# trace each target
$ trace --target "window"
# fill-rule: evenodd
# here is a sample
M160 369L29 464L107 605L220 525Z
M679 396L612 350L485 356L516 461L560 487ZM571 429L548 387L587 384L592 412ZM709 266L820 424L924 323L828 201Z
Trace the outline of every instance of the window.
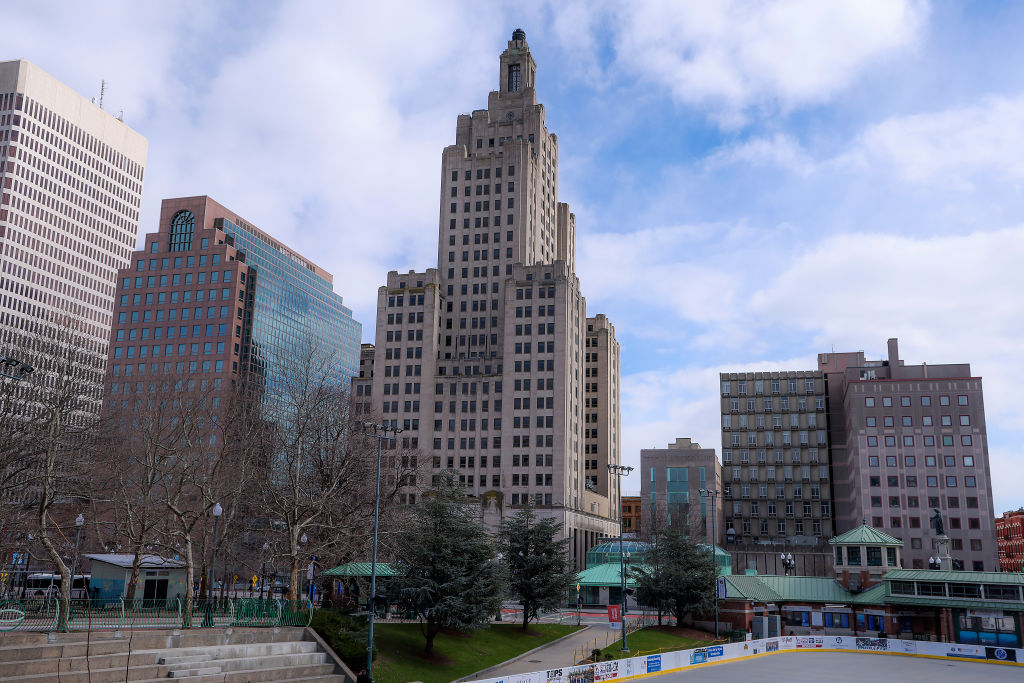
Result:
M976 476L965 476L965 487L972 488L976 487Z
M972 446L972 435L965 434L960 437L962 447L963 446Z
M940 396L940 406L948 406L950 405L950 401L949 396Z
M170 251L186 251L191 249L194 229L194 215L189 211L183 210L174 215L171 221L171 232L169 248Z
M954 476L946 476L945 481L947 488L957 488L957 478Z
M875 401L874 397L865 397L865 407L875 407Z
M892 397L883 397L882 399L882 403L883 407L892 407L893 403Z
M907 455L909 456L905 456L905 467L916 467L916 457L912 455Z
M877 436L867 436L867 445L870 447L877 447L878 443L878 439Z
M883 416L883 427L894 427L894 418L891 416Z
M901 407L910 407L911 405L911 398L908 396L901 396L900 401Z
M909 435L904 435L902 438L902 442L904 447L914 447L914 437Z
M868 460L870 468L871 467L878 467L879 465L879 457L877 456L869 456Z
M970 426L970 415L959 415L959 422L961 426Z
M937 476L927 476L926 478L927 486L930 488L934 488L938 486L938 481Z
M886 459L888 467L898 467L898 461L897 456L887 456Z
M511 92L519 92L521 85L521 64L513 64L508 66L508 90Z
M877 426L876 419L875 417L871 416L870 416L866 418L866 426L869 427L875 427Z
M931 398L930 396L921 396L921 406L926 407L928 407L932 405Z
M959 395L958 398L958 405L961 406L967 406L968 404L968 396L964 395Z

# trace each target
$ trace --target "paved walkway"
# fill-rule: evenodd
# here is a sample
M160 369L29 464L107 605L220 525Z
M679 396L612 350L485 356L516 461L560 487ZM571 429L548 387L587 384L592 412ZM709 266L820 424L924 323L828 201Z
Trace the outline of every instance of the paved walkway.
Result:
M536 650L505 662L493 669L473 678L490 678L565 667L575 664L572 657L582 649L592 647L593 640L597 639L597 647L604 648L606 639L609 644L619 639L619 632L611 630L606 623L602 625L584 625L584 628L556 642L551 643Z

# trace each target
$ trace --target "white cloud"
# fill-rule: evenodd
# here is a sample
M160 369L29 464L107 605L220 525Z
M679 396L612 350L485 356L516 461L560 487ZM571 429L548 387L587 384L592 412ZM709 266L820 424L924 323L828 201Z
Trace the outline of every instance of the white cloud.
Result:
M873 63L893 53L913 46L922 32L929 12L923 1L858 0L824 3L813 0L786 0L753 4L734 1L711 3L685 3L645 0L622 4L618 10L615 41L618 64L624 70L669 89L675 99L687 104L713 107L723 122L736 125L749 107L778 107L784 109L823 102L850 84Z
M914 115L893 117L866 129L854 143L849 151L835 161L874 173L888 171L902 180L918 184L937 184L969 190L980 177L1018 184L1024 179L1024 95L1012 97L995 97L984 100L975 105Z
M817 163L794 136L782 133L777 133L769 137L755 137L736 144L719 148L703 161L705 169L712 171L730 166L757 167L780 167L801 176L808 176L817 169Z

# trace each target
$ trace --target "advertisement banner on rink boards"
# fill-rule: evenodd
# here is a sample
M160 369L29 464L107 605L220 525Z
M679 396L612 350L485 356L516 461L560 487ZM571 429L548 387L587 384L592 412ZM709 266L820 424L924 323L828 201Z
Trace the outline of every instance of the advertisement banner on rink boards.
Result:
M938 642L841 636L783 636L776 638L667 652L631 658L488 679L476 683L590 683L619 680L640 674L665 672L687 668L693 665L733 659L739 657L797 649L807 652L830 650L859 651L865 653L878 652L964 658L1012 663L1024 662L1024 650Z
M856 640L856 649L860 650L883 651L889 651L889 639L857 637Z

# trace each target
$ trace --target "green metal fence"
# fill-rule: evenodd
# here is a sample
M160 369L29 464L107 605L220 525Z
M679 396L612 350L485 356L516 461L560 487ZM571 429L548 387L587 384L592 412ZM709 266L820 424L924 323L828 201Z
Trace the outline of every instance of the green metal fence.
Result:
M313 611L308 601L296 600L239 598L207 601L194 600L190 613L185 610L185 601L180 598L165 600L137 600L129 601L120 598L107 600L85 599L72 599L64 628L71 630L119 630L149 628L201 628L239 626L264 627L291 626L309 626ZM51 598L0 601L0 631L53 631L62 628L59 599Z

